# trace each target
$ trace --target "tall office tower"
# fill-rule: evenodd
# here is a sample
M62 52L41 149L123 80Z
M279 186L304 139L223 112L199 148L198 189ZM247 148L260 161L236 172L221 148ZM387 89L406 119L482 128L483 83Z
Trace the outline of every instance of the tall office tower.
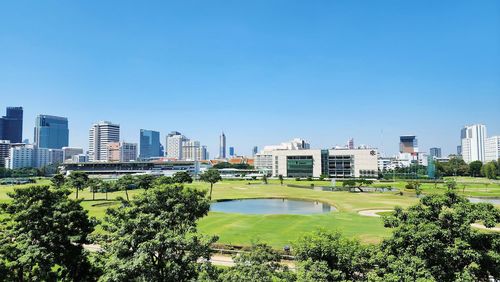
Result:
M219 139L219 159L225 159L226 157L226 137L223 131Z
M139 159L146 159L154 157L158 157L162 156L161 151L160 137L160 133L157 131L141 129L140 132L140 148Z
M200 160L200 150L201 146L199 141L187 140L186 140L182 142L182 160L187 160L192 161L196 160Z
M254 146L252 152L252 156L255 156L258 152L258 146Z
M441 158L442 156L441 152L441 148L433 147L435 148L430 148L430 156L437 158Z
M418 152L418 145L416 136L412 135L403 135L405 136L400 136L400 153L414 153Z
M22 143L23 119L23 107L7 107L6 111L6 115L0 118L0 140L8 140L12 143Z
M107 161L112 162L126 162L135 161L137 158L137 143L117 142L111 142L107 144L107 152L108 150L107 157L108 157Z
M5 158L7 158L9 157L10 145L10 141L8 140L0 140L0 167L5 167Z
M92 126L89 131L89 162L108 161L108 152L107 147L108 143L115 142L119 142L120 136L120 126L107 121L100 121Z
M167 150L166 154L168 158L176 159L177 160L181 160L183 159L182 152L182 145L183 141L187 141L188 139L179 132L175 131L173 131L167 135L166 140L166 144Z
M498 161L500 158L500 136L492 136L494 137L487 138L485 144L485 161L487 162L494 161Z
M229 147L229 156L231 157L235 156L235 151L234 147Z
M473 162L478 160L484 163L485 159L485 141L487 134L486 127L480 123L475 125L465 126L461 131L461 138L462 154L463 160L467 163Z
M29 168L35 166L35 146L31 144L16 143L18 144L11 144L11 147L9 151L9 157L5 159L5 167L10 169Z
M205 160L209 160L209 154L207 150L207 146L203 145L202 145L200 149L200 154L198 160L202 161Z
M351 137L348 141L348 149L354 149L354 139L352 138Z
M457 156L462 156L462 146L460 145L458 145L456 151L457 149Z
M69 142L69 138L68 119L64 117L53 116L47 115L38 115L36 119L35 127L34 132L34 144L41 148L60 149L67 146Z
M81 154L83 154L83 148L69 147L64 147L62 148L63 154L63 161L68 161L72 160L73 156Z

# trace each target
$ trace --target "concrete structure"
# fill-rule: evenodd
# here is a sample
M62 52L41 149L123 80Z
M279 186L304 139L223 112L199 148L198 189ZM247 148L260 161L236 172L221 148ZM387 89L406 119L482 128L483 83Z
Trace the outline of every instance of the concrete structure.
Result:
M49 164L54 164L52 165L58 164L62 164L64 161L64 153L62 149L49 149Z
M194 161L195 160L200 160L201 155L200 154L200 150L201 146L199 141L187 140L186 140L182 142L182 160Z
M292 140L287 142L284 142L278 145L273 145L265 146L263 150L264 151L285 150L301 150L310 149L310 144L306 141L304 139L296 138Z
M369 178L373 179L378 177L378 153L376 149L343 149L338 150L328 150L328 171L327 175L334 178Z
M35 152L35 146L30 144L19 143L11 144L9 152L9 157L5 159L5 167L10 169L29 168L34 167L35 161L34 162Z
M182 142L187 140L188 139L179 132L173 131L167 135L166 140L166 156L169 158L177 160L182 160L183 156L182 155Z
M146 159L158 157L162 156L161 150L160 137L160 133L157 131L141 129L140 132L140 148L139 159Z
M10 146L11 144L9 140L0 140L0 167L5 167L5 158L8 158L9 156Z
M442 156L441 148L433 147L434 148L430 148L430 156L434 157L435 158L441 158Z
M137 143L117 142L110 142L107 146L107 150L108 162L126 162L135 161L137 158Z
M485 162L496 161L500 160L500 136L494 136L486 139L485 146Z
M64 147L62 148L63 154L63 161L71 161L73 157L73 156L81 154L83 154L83 148L71 147Z
M88 155L84 154L76 154L78 155L73 155L70 163L87 163L88 161Z
M0 140L7 140L13 143L22 143L23 121L23 107L7 107L6 111L6 115L0 118Z
M271 174L273 166L273 164L272 151L264 151L260 153L257 153L254 157L254 166L256 170L269 174Z
M412 135L402 135L404 136L400 136L400 153L413 153L418 152L418 144L416 136Z
M68 146L69 140L69 135L68 122L67 118L63 117L54 116L46 115L38 115L36 119L34 131L34 144L40 148L61 149L64 147Z
M120 138L120 126L107 121L102 121L93 125L89 131L89 161L93 162L100 161L108 161L108 152L107 147L108 143L115 142L119 142Z
M485 161L485 142L487 134L486 127L480 123L475 125L465 126L461 131L461 143L462 157L465 162L468 163L479 160L484 163Z
M226 137L223 131L219 138L219 159L226 159Z

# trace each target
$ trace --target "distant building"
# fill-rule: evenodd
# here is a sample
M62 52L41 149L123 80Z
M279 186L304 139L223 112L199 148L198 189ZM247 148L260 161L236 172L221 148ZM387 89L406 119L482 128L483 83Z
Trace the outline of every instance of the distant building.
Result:
M252 152L252 156L255 156L258 152L258 146L254 146Z
M150 158L159 157L163 155L161 151L160 137L160 133L157 131L141 129L140 132L140 148L139 159L146 159Z
M40 148L61 149L68 146L69 140L69 135L68 122L67 118L63 117L54 116L46 115L38 115L36 119L35 127L34 132L34 144Z
M456 150L457 156L462 156L462 146L460 145L457 146L457 152Z
M226 137L223 131L219 138L219 159L226 159Z
M310 149L310 144L306 141L304 139L296 138L292 140L287 142L284 142L278 145L273 145L265 146L263 150L263 151L284 150L301 150Z
M81 154L83 154L83 148L71 147L64 147L62 148L63 154L63 161L72 161L73 157L73 156Z
M9 157L5 159L5 167L11 169L30 168L35 166L35 146L30 144L16 143L11 145L9 152Z
M465 162L468 163L475 161L485 162L485 142L487 134L486 127L480 123L475 125L465 126L461 131L461 141L462 157Z
M22 143L23 121L23 107L7 107L6 111L6 115L0 118L0 140L7 140L13 143Z
M352 138L351 137L348 141L348 149L354 149L354 139Z
M442 157L441 148L435 147L431 148L430 149L430 156L436 158L440 158Z
M107 144L114 142L119 142L120 138L120 126L107 121L102 121L93 125L89 131L89 162L104 161L108 161L108 151Z
M234 147L229 147L229 156L231 157L235 156L235 151Z
M9 140L0 140L0 167L5 167L5 158L8 158L9 156L10 146L11 144Z
M485 144L485 162L496 161L500 160L500 136L492 136L494 137L487 138Z
M403 135L405 136L400 136L400 153L413 153L418 152L418 145L416 136L412 135Z
M107 144L107 150L108 162L126 162L135 161L137 158L137 143L117 142L111 142Z
M84 154L76 154L78 155L74 155L73 154L71 163L85 163L89 161L88 159L88 155Z
M182 143L187 140L187 138L179 132L175 131L173 131L167 135L166 140L166 156L169 158L177 160L182 160L183 156L182 155Z

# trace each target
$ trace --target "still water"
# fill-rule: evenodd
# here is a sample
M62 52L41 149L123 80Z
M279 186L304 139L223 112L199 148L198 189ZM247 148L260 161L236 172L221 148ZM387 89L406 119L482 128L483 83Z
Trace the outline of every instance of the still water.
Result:
M288 199L244 199L240 200L235 200L216 202L211 204L211 211L218 212L232 213L255 214L311 214L326 213L336 210L333 206L320 202Z

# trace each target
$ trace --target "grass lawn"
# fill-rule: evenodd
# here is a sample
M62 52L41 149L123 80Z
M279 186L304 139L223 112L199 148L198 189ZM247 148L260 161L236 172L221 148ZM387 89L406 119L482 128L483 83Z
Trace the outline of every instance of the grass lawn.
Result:
M392 209L396 206L406 207L417 202L413 191L403 189L406 182L376 183L377 186L391 186L404 190L403 197L394 192L386 193L363 193L333 192L287 187L286 183L304 186L328 186L332 184L327 181L305 181L285 180L285 185L281 186L278 180L270 180L268 185L263 184L259 181L245 181L227 180L214 185L213 200L255 198L289 198L311 200L326 202L336 207L337 211L325 214L305 215L255 215L213 212L199 221L199 229L203 234L219 235L219 243L239 245L247 245L258 241L267 243L277 248L281 248L289 244L303 234L318 228L332 229L340 231L350 237L356 237L366 243L377 243L383 238L389 236L391 231L383 226L381 218L361 216L356 212L367 209ZM89 215L100 219L104 217L107 208L117 206L116 197L126 197L123 191L108 193L109 202L104 200L104 193L96 193L96 200L92 201L92 194L88 191L80 191L80 197L85 199L81 205L89 211ZM474 196L500 196L500 185L496 183L490 183L487 189L481 186L486 180L473 182L468 179L462 179L466 186L465 195ZM442 193L446 190L441 183L435 188L433 183L423 185L423 193ZM0 201L8 201L7 192L21 186L0 186ZM195 182L186 186L198 189L208 189L209 185L205 183ZM142 192L141 190L133 190L128 192L130 197ZM49 184L48 179L42 179L36 184ZM102 232L99 226L95 232Z

